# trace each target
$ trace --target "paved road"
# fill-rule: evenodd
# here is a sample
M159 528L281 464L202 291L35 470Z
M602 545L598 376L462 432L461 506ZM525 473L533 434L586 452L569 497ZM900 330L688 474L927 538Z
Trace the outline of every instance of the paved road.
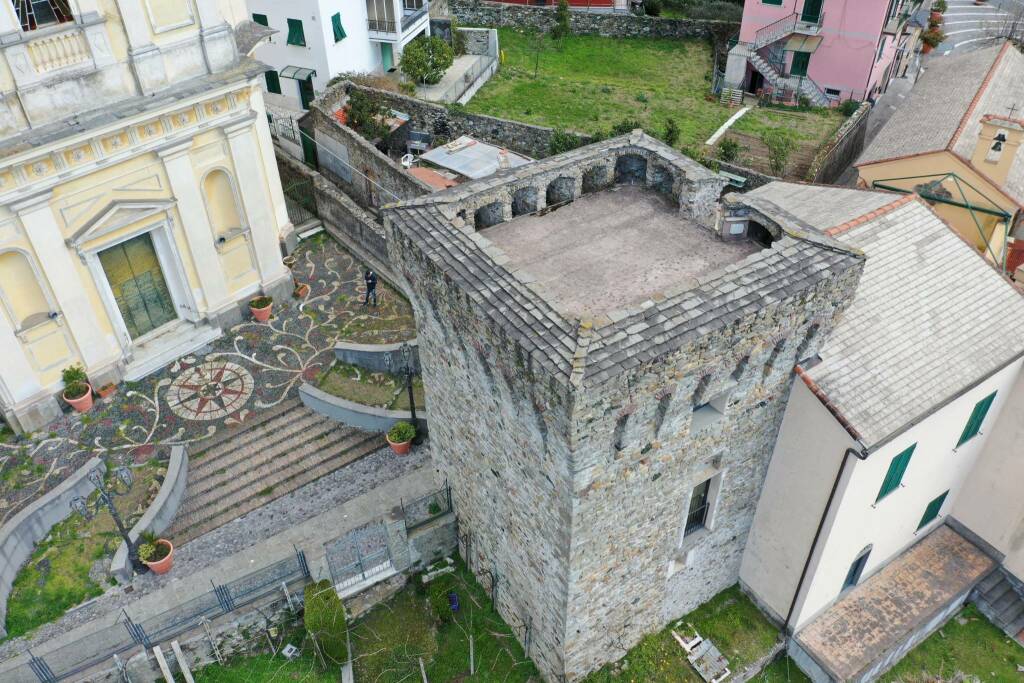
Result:
M931 54L945 55L956 54L992 44L1006 27L1008 21L1024 11L1024 0L992 0L984 5L975 5L973 0L947 0L948 5L943 28L948 38Z

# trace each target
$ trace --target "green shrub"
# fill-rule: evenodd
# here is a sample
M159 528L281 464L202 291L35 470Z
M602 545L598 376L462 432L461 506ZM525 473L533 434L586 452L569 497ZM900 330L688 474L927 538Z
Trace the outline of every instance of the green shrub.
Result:
M458 30L459 26L456 18L453 15L450 19L451 43L455 56L460 56L466 54L467 42L465 34Z
M404 421L399 421L392 426L387 435L391 442L396 443L402 443L413 440L416 434L416 428L411 424Z
M74 400L84 396L89 392L88 379L84 368L79 364L65 368L62 372L62 380L64 384L64 396L68 399Z
M549 142L549 151L551 155L555 155L569 151L580 146L582 142L578 136L560 129L554 129Z
M936 0L932 5L932 10L941 13L947 12L948 6L946 0Z
M769 165L773 174L780 177L784 175L789 158L796 145L790 132L777 129L764 133L761 137L768 149Z
M384 137L388 131L387 127L383 124L383 119L388 113L376 94L356 89L349 91L347 104L348 126L360 133L364 137L371 140L380 137Z
M654 17L660 16L662 12L662 5L660 0L644 0L644 10L646 15Z
M740 150L740 144L734 139L726 137L719 142L717 150L717 155L723 162L732 163L738 158Z
M555 15L555 23L550 32L552 37L557 39L561 39L571 35L572 31L571 26L571 18L568 0L559 0Z
M347 622L343 604L329 579L306 585L304 593L304 624L307 632L316 642L323 658L322 662L328 670L335 669L349 660L349 654L347 644Z
M436 84L441 80L445 72L452 64L454 60L454 52L451 46L438 36L420 36L409 43L405 48L401 56L399 65L402 73L417 83Z
M838 107L839 112L848 117L854 114L861 106L861 102L853 99L847 99L840 103Z
M273 301L272 297L266 296L259 296L250 300L249 303L250 307L257 309L262 309L272 305Z
M627 134L633 131L634 129L643 128L643 124L639 121L635 119L631 119L627 118L614 125L611 130L610 136L613 137Z
M663 141L674 148L678 142L680 135L680 129L674 118L668 118L666 121L665 128L662 137Z
M922 41L927 45L933 48L937 46L946 39L946 34L936 27L931 27L922 34Z

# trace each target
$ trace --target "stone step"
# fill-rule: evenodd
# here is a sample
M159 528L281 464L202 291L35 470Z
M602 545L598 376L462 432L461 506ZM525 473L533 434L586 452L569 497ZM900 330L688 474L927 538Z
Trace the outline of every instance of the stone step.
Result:
M255 438L251 438L234 449L223 453L213 458L200 460L198 465L189 473L189 497L202 490L199 486L202 482L221 475L222 471L230 470L237 465L264 459L270 457L270 451L276 451L287 445L291 439L293 443L301 443L324 431L339 428L339 424L311 411L290 411L287 424L279 426L276 422L256 431Z
M1002 619L1003 615L1021 602L1020 596L1007 584L1008 590L1004 591L995 601L990 602L995 613Z
M983 595L993 588L997 584L1005 580L1000 571L996 570L989 573L978 585L979 593Z
M1010 626L1016 623L1019 619L1024 618L1024 601L1018 598L1010 603L1002 610L997 610L998 619L1002 621L1005 625Z
M200 442L194 453L190 453L190 461L204 458L215 448L227 442L235 442L247 432L267 422L283 413L302 405L298 397L284 401L272 407L254 411L245 421L238 425L217 431L214 435Z
M1013 589L1009 582L1004 579L998 583L982 596L986 602L994 608L999 601L1006 596L1013 593Z
M273 409L268 410L266 415L262 414L247 421L238 427L219 435L215 435L203 444L202 450L198 451L190 460L196 460L196 468L204 463L236 450L240 447L259 439L268 430L279 428L285 425L294 418L295 411L306 412L305 408L298 399L284 402Z
M317 466L309 467L307 463L291 472L289 476L274 484L272 491L268 494L260 496L251 491L249 496L238 501L226 500L227 508L201 519L191 520L181 525L180 530L175 532L172 538L177 543L182 544L209 532L279 497L283 496L380 449L380 436L376 434L368 434L360 443L337 454L332 451Z
M235 491L258 481L262 488L273 484L269 480L281 469L296 466L301 467L320 460L322 451L337 452L339 448L343 449L358 443L365 437L366 433L328 422L319 424L303 432L300 439L284 436L270 447L260 451L256 457L245 457L223 471L218 471L212 476L196 482L194 489L190 483L182 508L186 515L195 510L202 509L215 503L219 505L223 497L232 495Z

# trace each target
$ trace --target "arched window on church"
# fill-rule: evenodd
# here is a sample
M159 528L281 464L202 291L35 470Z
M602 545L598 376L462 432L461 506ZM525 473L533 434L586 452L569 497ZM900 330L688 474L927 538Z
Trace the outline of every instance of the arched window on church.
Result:
M218 238L228 236L233 232L237 232L243 227L243 223L233 183L230 177L225 171L218 169L207 174L203 181L203 190L212 230Z
M0 252L0 302L15 329L20 330L36 325L49 317L51 309L36 273L25 254L17 251Z

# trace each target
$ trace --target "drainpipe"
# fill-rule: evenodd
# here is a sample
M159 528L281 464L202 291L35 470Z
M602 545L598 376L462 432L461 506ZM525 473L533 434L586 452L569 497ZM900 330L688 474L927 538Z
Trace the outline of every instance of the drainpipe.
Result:
M804 563L802 571L788 611L784 625L784 632L792 636L790 624L798 599L802 591L812 558L816 550L826 519L830 513L837 490L852 455L863 461L867 459L868 455L867 450L863 443L858 440L861 449L847 448L844 454L839 470L835 479L826 504L820 519L813 539Z

